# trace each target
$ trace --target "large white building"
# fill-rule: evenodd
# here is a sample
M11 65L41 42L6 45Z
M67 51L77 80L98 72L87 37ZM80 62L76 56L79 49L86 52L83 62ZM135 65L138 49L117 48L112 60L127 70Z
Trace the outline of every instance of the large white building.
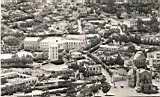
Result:
M39 50L39 46L40 38L38 37L26 37L24 40L24 49L27 50Z
M147 53L147 61L149 62L149 66L151 66L155 67L160 66L160 51L153 51L155 52L151 52Z
M41 41L40 42L40 50L44 51L48 51L49 49L49 45L53 44L57 44L59 49L63 49L64 47L64 39L61 37L50 37L46 38Z
M58 45L54 44L52 46L52 43L49 47L49 54L48 52L49 59L50 61L54 61L58 60Z

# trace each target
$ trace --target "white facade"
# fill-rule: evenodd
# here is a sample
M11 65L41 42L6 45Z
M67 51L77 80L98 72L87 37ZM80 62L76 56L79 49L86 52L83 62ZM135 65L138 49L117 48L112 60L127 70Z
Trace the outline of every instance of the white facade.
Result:
M24 49L29 50L39 50L39 44L40 38L38 37L26 37L24 40Z
M54 61L58 60L58 45L50 45L49 47L49 51L48 56L49 54L49 59L50 61Z
M112 51L113 52L118 50L119 48L119 46L113 45L100 45L100 49L101 48L107 51Z
M63 49L64 47L64 41L62 37L49 37L45 39L44 38L41 42L40 40L40 50L44 51L48 51L49 49L49 45L52 44L57 44L59 49Z
M1 4L5 4L3 5L7 4L12 3L16 3L21 0L1 0Z
M147 60L149 63L149 65L155 67L153 66L158 66L159 65L160 67L160 51L153 51L155 52L147 53Z
M76 50L81 49L85 47L85 45L84 41L78 40L66 40L65 43L65 49L67 50L78 49Z

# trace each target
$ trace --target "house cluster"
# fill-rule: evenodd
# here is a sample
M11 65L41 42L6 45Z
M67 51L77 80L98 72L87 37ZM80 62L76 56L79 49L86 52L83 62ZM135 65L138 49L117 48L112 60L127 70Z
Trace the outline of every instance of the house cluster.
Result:
M32 53L24 51L20 51L14 54L10 53L5 54L1 54L1 66L3 67L7 67L14 66L12 67L16 66L14 67L18 66L22 66L22 67L27 64L32 64L33 62L33 57Z
M38 80L38 78L37 77L33 77L28 75L22 74L15 72L7 72L9 73L5 73L1 74L1 80L2 84L1 87L1 91L2 95L11 94L15 93L13 92L22 91L27 91L28 87L30 90L31 86L33 86Z

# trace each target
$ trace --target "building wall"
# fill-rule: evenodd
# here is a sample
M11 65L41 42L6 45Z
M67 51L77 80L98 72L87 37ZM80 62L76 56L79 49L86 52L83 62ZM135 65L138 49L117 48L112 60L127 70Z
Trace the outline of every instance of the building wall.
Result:
M49 56L49 60L51 61L55 61L58 60L58 45L53 45L49 47L49 54L48 52Z
M149 63L149 65L155 67L160 66L160 51L156 51L154 52L148 53L147 56L147 60Z
M24 41L24 49L29 50L39 50L39 42L37 41Z
M93 74L100 74L102 69L100 68L102 68L101 65L91 65L93 66L88 66L87 69L88 73Z
M40 42L40 50L44 51L48 51L49 49L49 42Z
M66 40L65 45L65 49L68 50L75 49L79 49L83 48L85 44L84 43L83 41L79 40Z

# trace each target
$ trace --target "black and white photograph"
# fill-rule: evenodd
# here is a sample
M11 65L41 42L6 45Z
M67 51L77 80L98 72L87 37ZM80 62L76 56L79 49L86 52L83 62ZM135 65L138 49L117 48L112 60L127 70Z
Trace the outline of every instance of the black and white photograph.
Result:
M0 49L1 53L0 57L1 63L0 71L1 85L0 96L3 97L160 97L160 0L0 0L1 8L1 19L0 23L1 30Z

